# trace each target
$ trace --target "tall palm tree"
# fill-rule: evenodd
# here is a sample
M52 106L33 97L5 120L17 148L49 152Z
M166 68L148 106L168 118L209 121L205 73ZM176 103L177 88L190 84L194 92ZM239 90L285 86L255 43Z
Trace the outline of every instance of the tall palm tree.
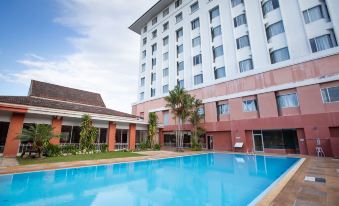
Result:
M149 147L152 147L154 142L155 141L153 141L157 131L158 119L158 117L155 112L151 112L149 113L148 128L148 132L147 143Z
M191 144L192 142L192 148L197 149L198 149L199 145L198 144L198 137L200 137L204 132L204 131L200 126L199 128L199 124L204 115L199 112L199 110L203 105L202 100L198 99L194 99L192 103L192 106L190 115L189 120L192 125L192 139Z

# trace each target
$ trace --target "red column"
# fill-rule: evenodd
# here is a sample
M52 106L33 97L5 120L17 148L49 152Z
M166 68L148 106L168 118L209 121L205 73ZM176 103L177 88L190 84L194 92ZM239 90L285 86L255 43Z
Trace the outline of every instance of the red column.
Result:
M136 133L136 124L130 124L129 127L129 150L133 150L135 149Z
M162 147L164 145L164 141L163 128L159 128L159 143Z
M109 122L108 129L108 151L114 151L115 147L115 143L116 129L116 124L112 122Z
M52 121L53 133L56 134L60 135L61 134L62 122L62 117L53 117ZM60 138L57 138L55 137L50 140L51 145L52 144L56 144L56 145L60 144Z
M21 132L22 131L25 115L24 113L13 113L11 119L11 120L8 131L5 145L3 157L16 157L19 148L20 142L20 141L17 137Z

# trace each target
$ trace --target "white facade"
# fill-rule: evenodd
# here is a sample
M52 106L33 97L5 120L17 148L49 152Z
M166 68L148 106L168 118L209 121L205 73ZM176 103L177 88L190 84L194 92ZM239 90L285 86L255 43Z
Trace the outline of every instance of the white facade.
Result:
M337 41L339 37L339 14L336 10L339 6L339 0L207 0L183 0L179 6L180 1L174 1L167 5L158 7L161 11L154 15L152 13L152 8L142 17L137 21L139 26L133 24L130 28L141 35L140 54L140 64L138 90L138 103L162 97L168 95L167 91L172 89L183 80L185 89L190 90L207 86L234 79L239 78L330 55L339 52ZM192 29L192 21L199 19L199 27ZM328 34L331 42L316 38ZM179 62L184 62L184 70L177 71ZM181 28L183 32L182 37L177 38L177 32ZM165 46L162 40L168 36L168 42ZM246 22L240 17L243 13L246 17ZM200 45L196 44L197 37L200 37ZM212 35L219 32L221 27L221 35ZM211 12L217 8L220 12ZM192 40L196 39L194 48ZM224 73L222 69L214 71L219 68L225 68ZM169 11L167 15L162 14L167 12L167 7ZM221 78L216 78L217 72ZM157 61L153 67L152 62ZM198 2L198 10L195 3ZM146 50L146 56L142 56ZM313 41L313 52L311 43ZM182 53L177 52L183 49ZM144 17L148 13L148 18ZM163 29L167 25L168 29ZM243 37L240 42L239 37Z

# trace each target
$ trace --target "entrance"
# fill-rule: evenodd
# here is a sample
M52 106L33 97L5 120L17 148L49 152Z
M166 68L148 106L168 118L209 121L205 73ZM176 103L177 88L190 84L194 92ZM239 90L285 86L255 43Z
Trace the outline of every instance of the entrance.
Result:
M213 150L213 136L207 136L207 146L209 150Z
M263 138L262 131L253 131L253 135L254 147L254 151L259 152L263 152Z

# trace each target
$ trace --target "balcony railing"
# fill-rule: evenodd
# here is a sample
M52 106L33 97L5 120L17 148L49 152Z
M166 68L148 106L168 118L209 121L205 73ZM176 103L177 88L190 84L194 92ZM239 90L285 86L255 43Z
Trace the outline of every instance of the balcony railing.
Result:
M127 150L128 148L128 143L116 143L115 146L115 150Z
M19 151L18 153L23 153L23 151L28 152L31 150L32 146L31 144L20 144Z
M108 145L105 143L95 143L94 142L95 150L100 151L101 151L104 146L104 145Z
M80 143L60 143L60 147L70 146L74 146L75 148L80 149Z

